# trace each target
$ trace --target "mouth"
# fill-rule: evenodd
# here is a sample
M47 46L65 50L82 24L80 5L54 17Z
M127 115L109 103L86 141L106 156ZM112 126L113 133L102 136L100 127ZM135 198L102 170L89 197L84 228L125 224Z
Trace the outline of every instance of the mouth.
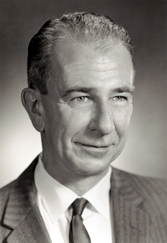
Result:
M85 150L92 151L101 152L105 152L109 149L111 145L102 145L98 146L98 145L89 144L75 143L76 145L81 147L85 149Z
M102 148L106 148L110 146L99 146L93 145L81 144L82 146L89 147L98 148L96 149Z

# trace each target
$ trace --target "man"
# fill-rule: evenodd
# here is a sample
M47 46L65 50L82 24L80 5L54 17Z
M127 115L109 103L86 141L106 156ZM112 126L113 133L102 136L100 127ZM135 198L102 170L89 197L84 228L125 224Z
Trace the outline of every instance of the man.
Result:
M18 179L1 189L0 203L1 211L1 224L0 233L2 242L18 243L29 242L78 242L103 242L132 242L166 242L167 216L167 183L159 179L146 178L130 174L110 167L111 162L115 160L124 147L133 107L132 103L134 71L132 56L132 49L128 33L109 18L98 14L88 13L73 13L64 15L59 19L54 18L48 21L32 39L29 45L28 62L28 81L29 87L22 91L22 102L36 130L41 133L43 151L23 173ZM82 212L78 212L77 206L83 201Z

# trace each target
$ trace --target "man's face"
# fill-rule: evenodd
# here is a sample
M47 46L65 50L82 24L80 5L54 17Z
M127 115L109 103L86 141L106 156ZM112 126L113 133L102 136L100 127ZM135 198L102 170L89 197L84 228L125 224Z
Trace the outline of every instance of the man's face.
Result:
M42 96L44 112L45 131L43 135L43 159L58 173L63 171L67 177L69 173L80 176L104 175L107 171L110 163L120 154L125 144L129 124L132 112L133 71L131 56L125 47L120 45L108 52L103 54L88 45L83 45L78 43L72 44L65 40L59 44L54 51L52 58L52 64L53 78L48 87L48 95Z

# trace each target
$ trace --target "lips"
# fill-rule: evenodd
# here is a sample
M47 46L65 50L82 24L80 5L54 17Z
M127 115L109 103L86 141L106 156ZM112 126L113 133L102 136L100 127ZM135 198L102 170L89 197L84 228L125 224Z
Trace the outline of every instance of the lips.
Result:
M85 151L94 152L98 152L96 153L101 152L107 153L106 152L110 150L111 145L106 145L108 146L104 145L101 145L89 144L75 143L77 146L85 150Z
M106 148L110 146L102 146L90 145L84 144L80 144L80 145L90 148L88 147L92 148L90 147L99 149L102 148Z
M89 144L75 143L75 144L77 148L78 150L79 148L80 153L84 153L86 157L86 155L88 155L95 158L100 158L105 156L110 151L111 145L107 146L101 145Z
M109 145L99 144L101 145L92 144L88 144L80 143L76 142L77 145L79 145L87 147L98 148L96 149L101 148L109 148L107 147L111 146L111 144Z

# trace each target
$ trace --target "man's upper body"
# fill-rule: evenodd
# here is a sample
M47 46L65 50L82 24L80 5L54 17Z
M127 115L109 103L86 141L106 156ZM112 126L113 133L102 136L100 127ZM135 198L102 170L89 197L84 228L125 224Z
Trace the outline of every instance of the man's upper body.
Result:
M111 211L110 215L113 222L113 229L111 229L113 242L118 243L137 243L150 242L148 243L166 242L167 216L167 206L166 202L167 198L167 182L161 179L155 179L138 176L112 168L110 197ZM55 241L51 241L51 237L40 211L37 198L37 190L35 186L34 173L38 160L37 158L22 175L16 180L2 189L0 193L0 215L1 219L0 226L0 242L19 243L34 243L38 242L42 243L61 242L55 234ZM58 202L55 201L55 212L57 209ZM67 219L67 223L69 227L69 223Z
M49 175L44 168L41 158L43 156L39 156L39 161L35 169L34 177L35 181L35 185L37 189L37 203L39 207L40 212L44 220L47 230L49 233L52 242L66 243L70 242L69 241L68 233L70 228L70 223L72 216L72 209L71 205L79 196L71 190L60 183ZM110 189L111 167L106 175L92 188L81 197L85 199L89 202L85 208L82 215L86 228L89 229L89 234L92 242L100 243L104 240L107 243L111 243L112 238L112 234L110 210L110 206L109 193Z
M132 58L132 49L128 33L109 18L98 14L88 13L70 13L59 19L54 18L48 21L32 39L29 45L28 64L28 81L29 87L22 91L22 102L36 130L41 133L42 145L42 154L39 163L35 162L14 182L1 190L1 202L2 215L1 219L2 239L9 235L7 242L53 242L59 236L68 240L69 228L70 216L74 217L70 204L77 198L86 197L88 203L82 216L85 225L91 239L93 239L93 231L99 231L112 242L157 242L164 241L165 237L166 215L165 216L166 207L165 203L167 196L165 182L134 176L114 169L110 173L110 163L116 159L123 149L126 141L133 105L132 101L134 85L134 70ZM55 236L52 227L57 216L52 214L54 194L58 195L55 204L56 210L68 207L67 212L64 212L55 229ZM101 214L111 211L105 226L102 218L97 220L93 219L98 210L98 214L101 208ZM102 183L104 187L104 195L108 194L104 199L104 204L105 210L100 206L103 200L99 191ZM93 203L93 194L98 203ZM41 183L42 174L45 180ZM49 202L47 196L51 197Z

